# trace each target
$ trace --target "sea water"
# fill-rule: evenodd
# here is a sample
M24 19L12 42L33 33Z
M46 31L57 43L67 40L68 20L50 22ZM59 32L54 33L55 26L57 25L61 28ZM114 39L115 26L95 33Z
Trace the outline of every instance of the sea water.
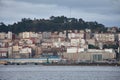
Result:
M0 65L0 80L120 80L120 67L118 66L50 66L34 65Z

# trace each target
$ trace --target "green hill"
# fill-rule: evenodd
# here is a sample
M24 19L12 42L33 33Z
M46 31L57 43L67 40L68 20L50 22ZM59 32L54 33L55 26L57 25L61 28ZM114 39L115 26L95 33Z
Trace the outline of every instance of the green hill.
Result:
M25 18L23 19L19 22L15 23L11 25L5 25L5 24L1 22L0 27L0 32L4 32L11 31L14 33L18 33L26 31L31 31L38 32L42 31L40 32L47 31L56 31L71 30L78 30L85 29L87 28L92 30L92 32L99 31L97 32L102 32L100 31L104 32L106 31L106 27L102 24L99 23L95 21L96 22L86 22L82 19L70 18L68 18L64 16L60 16L54 17L56 16L52 16L48 19L35 19L33 20L29 18Z

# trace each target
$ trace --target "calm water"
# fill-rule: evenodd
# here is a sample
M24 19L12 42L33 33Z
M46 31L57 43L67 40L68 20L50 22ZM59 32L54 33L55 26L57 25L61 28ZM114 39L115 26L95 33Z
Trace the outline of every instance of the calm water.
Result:
M105 66L49 66L33 65L18 65L20 66L14 65L9 65L3 66L5 65L0 65L0 80L120 80L120 67L114 66L109 66L111 67Z

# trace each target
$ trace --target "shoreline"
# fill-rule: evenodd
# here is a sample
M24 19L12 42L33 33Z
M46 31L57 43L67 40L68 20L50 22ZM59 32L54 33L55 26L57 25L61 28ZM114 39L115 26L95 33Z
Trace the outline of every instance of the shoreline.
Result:
M19 65L17 66L22 65L37 65L50 66L120 66L120 64L118 63L77 63L79 64L74 63L68 64L69 63L65 64L51 63L26 63L20 64L22 63L17 63L11 64L13 63L8 63L6 64L0 64L1 65Z
M120 66L120 64L116 63L118 64L114 63L109 63L111 64L107 63L109 64L103 63L81 63L77 64L44 64L42 65L49 66Z

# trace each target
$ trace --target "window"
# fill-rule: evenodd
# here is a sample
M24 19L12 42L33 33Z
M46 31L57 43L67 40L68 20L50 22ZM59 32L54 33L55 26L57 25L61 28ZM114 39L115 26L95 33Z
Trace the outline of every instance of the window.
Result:
M101 61L102 59L102 54L93 54L93 61Z

